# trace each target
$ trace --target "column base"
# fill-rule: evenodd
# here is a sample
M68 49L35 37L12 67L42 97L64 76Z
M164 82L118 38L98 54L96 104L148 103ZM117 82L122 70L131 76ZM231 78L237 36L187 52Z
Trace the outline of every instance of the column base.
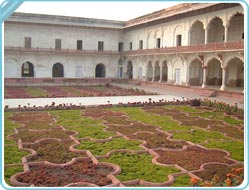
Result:
M206 84L202 84L201 88L206 88L208 86Z
M220 90L224 91L226 88L225 84L224 86L223 84L220 89Z

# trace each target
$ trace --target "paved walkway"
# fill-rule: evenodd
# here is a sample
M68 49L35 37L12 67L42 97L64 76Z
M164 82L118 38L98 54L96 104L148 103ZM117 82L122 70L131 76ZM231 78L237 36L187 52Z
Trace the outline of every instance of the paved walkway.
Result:
M150 97L154 101L158 101L163 99L171 101L175 99L182 100L183 96L186 99L192 99L197 98L204 99L205 97L196 94L184 92L179 88L179 90L174 90L162 89L158 90L158 88L152 87L143 86L127 84L114 84L123 87L129 87L141 89L151 92L156 92L161 95L156 95L134 96L119 96L97 97L77 97L55 98L40 98L18 99L4 99L4 106L8 105L11 108L15 108L19 106L42 106L51 105L52 101L56 105L61 104L65 104L86 105L84 106L94 105L113 104L123 103L125 104L129 102L143 102L148 101ZM229 98L221 97L208 98L213 101L215 100L219 102L224 102L233 105L236 103L238 104L238 107L242 108L245 106L241 100Z

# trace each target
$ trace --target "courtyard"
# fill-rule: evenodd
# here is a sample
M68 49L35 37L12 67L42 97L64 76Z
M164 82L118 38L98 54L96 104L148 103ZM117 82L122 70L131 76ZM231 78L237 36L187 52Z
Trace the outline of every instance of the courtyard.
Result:
M150 98L149 102L112 105L108 104L100 106L65 106L53 105L42 110L37 108L17 109L6 109L4 117L5 124L4 131L4 169L5 182L12 186L38 186L42 187L83 186L133 187L168 186L186 187L195 186L238 186L243 180L244 142L244 117L243 110L235 106L211 101L207 99L201 101L201 106L191 106L193 102L188 100L178 101L162 101L154 102Z

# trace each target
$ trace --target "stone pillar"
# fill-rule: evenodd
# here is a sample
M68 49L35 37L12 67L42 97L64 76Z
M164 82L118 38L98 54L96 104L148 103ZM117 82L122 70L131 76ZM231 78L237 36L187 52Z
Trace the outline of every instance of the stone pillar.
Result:
M145 67L145 79L143 80L148 81L148 64L146 64Z
M226 67L224 66L222 66L222 84L220 90L225 90L226 86L225 82L226 78Z
M206 83L207 67L208 66L203 66L203 81L202 88L205 88L207 86Z
M163 75L163 66L164 66L161 62L160 67L160 76L159 83L163 82L162 81Z
M227 42L228 36L228 26L226 24L225 27L224 38L224 42Z
M155 79L155 67L156 65L154 64L156 63L152 64L153 73L152 78L152 83Z
M189 83L189 65L187 63L186 68L186 86L187 86L191 85Z
M207 44L208 42L208 28L206 26L205 31L205 42L203 43Z

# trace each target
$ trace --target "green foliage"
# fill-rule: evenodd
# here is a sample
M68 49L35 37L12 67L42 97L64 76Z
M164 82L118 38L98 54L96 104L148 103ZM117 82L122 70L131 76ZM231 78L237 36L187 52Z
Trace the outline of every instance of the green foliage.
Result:
M77 88L66 86L62 87L59 87L66 92L69 92L74 94L72 95L81 96L85 93L81 93L83 92L77 89Z
M228 140L229 138L224 136L223 134L216 132L212 132L199 129L196 127L192 127L193 129L192 131L180 132L173 132L173 139L177 139L181 140L190 141L194 143L204 143L205 140L210 139L221 139Z
M181 175L175 178L174 184L171 185L171 187L188 187L190 186L190 182L188 181L190 181L190 177L186 174L185 175Z
M207 118L215 120L220 120L224 121L229 124L232 125L243 124L243 121L241 120L235 119L232 117L224 115L224 111L218 111L218 110L214 112L215 111L211 111L205 110L205 112L201 112L204 111L197 108L188 106L164 106L167 108L172 107L172 108L180 110L191 114L191 116L194 116Z
M152 158L153 158L151 155L147 154L141 154L121 153L114 153L116 154L112 154L110 158L106 159L107 158L100 159L100 161L109 162L119 165L121 168L121 173L116 177L121 181L125 181L137 179L143 180L151 182L160 183L164 182L168 180L168 176L169 174L178 172L180 171L173 167L168 167L156 165L151 162Z
M16 141L12 139L10 139L9 140L8 135L11 135L15 133L14 130L10 130L12 131L4 131L4 143L5 145L9 145L16 144Z
M80 145L75 148L83 150L88 150L92 152L95 156L100 155L104 155L108 152L112 150L120 149L137 150L141 150L141 148L137 145L141 144L141 141L129 140L127 140L123 138L114 138L110 141L106 142L86 141L82 141Z
M22 172L23 171L23 167L21 165L19 166L12 166L4 167L4 178L6 183L11 186L10 181L10 177L15 174L19 172Z
M117 110L124 113L128 114L129 117L135 120L138 120L145 123L155 125L160 127L164 130L166 131L175 130L188 130L192 127L184 126L181 125L177 122L172 120L170 117L166 116L160 116L152 113L148 113L144 111L140 108L136 107L129 107L131 108L127 108L115 109Z
M30 153L23 151L19 150L17 146L12 145L10 146L4 146L4 163L7 164L17 164L22 162L21 158L30 154Z
M12 112L4 112L4 131L11 130L13 130L15 128L21 127L21 125L17 123L14 123L11 118L13 114Z
M7 144L14 144L17 142L14 140L8 139L7 136L13 134L15 134L14 128L17 128L21 126L20 124L16 123L15 123L11 120L12 112L4 112L4 142L5 146Z
M169 109L167 108L171 108L183 111L189 113L200 113L200 110L199 110L194 107L183 105L185 106L179 105L166 105L168 106L164 106L162 107Z
M231 154L231 158L232 158L238 161L243 161L244 159L244 143L242 142L230 140L231 141L221 141L220 139L214 140L216 139L208 140L208 144L203 143L202 145L208 148L217 148L225 150L230 152Z
M50 111L50 114L56 117L56 122L52 125L57 126L61 125L64 127L69 130L78 131L80 135L77 135L77 138L89 138L104 139L109 137L115 135L115 134L111 132L106 132L102 130L106 127L100 122L102 122L101 120L93 119L89 117L82 116L80 110L57 110L55 111Z
M47 91L42 89L43 88L35 87L29 87L25 88L25 89L28 95L29 94L31 96L38 98L44 98L48 96L48 95Z

